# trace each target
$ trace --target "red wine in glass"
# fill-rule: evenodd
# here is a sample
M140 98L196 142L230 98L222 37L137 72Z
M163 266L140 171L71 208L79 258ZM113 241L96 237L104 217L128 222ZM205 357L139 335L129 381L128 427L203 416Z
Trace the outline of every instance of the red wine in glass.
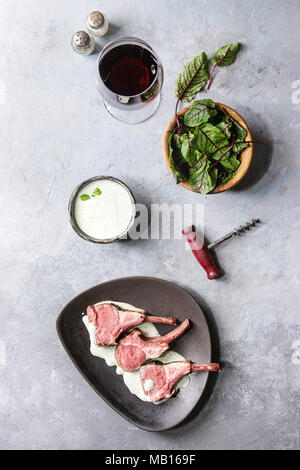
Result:
M135 96L141 94L150 87L155 80L158 66L154 55L148 50L138 45L130 44L124 44L111 49L102 59L99 64L99 73L104 84L113 92L121 96Z
M132 37L124 37L115 40L106 45L100 53L98 58L97 85L98 90L103 99L103 104L110 115L123 122L132 124L139 123L147 119L154 114L159 105L160 99L160 92L163 82L163 67L157 55L148 43L138 38Z

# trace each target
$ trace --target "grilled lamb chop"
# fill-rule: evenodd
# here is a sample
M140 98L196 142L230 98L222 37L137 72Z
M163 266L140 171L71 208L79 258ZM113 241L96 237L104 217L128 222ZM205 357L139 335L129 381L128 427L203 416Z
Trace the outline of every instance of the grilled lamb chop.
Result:
M124 310L112 303L106 303L102 304L97 304L92 306L88 306L87 311L88 320L96 326L96 334L95 336L97 344L103 346L110 346L115 345L120 334L129 328L131 328L144 322L163 323L172 325L176 324L176 319L171 317L147 316L146 312L140 309L130 310Z
M161 356L162 353L169 349L169 343L173 341L183 334L189 327L189 320L187 319L172 331L163 336L149 337L144 336L139 329L135 329L122 338L118 343L115 353L116 360L118 364L124 371L131 372L138 370L147 359L155 359Z
M215 363L205 364L193 364L189 361L180 361L163 364L150 363L141 367L139 372L145 394L150 398L153 403L163 399L171 398L176 392L174 386L180 378L192 372L211 371L220 372L221 370L220 365Z

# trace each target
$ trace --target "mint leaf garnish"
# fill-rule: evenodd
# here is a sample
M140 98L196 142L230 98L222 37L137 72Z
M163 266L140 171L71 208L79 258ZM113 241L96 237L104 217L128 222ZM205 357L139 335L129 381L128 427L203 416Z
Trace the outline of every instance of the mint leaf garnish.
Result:
M93 194L97 195L101 195L102 193L102 192L98 187L94 189L96 190L93 191Z
M90 199L90 196L87 194L81 194L80 197L82 201L84 201Z

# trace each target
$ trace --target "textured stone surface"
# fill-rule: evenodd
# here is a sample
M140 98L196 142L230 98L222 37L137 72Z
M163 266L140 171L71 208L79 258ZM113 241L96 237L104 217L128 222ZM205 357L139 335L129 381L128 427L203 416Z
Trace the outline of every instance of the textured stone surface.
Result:
M105 111L95 89L95 54L84 58L71 51L70 38L74 31L83 27L85 16L100 5L98 1L64 0L2 0L0 4L0 40L1 245L0 410L0 448L50 449L128 449L254 449L299 448L299 315L299 150L300 106L292 102L292 83L300 78L299 52L300 34L299 25L300 5L297 0L279 1L195 1L164 0L112 0L100 4L112 24L109 35L98 41L98 48L112 38L134 34L148 41L159 54L164 65L165 77L161 105L155 117L137 126L124 125L112 119ZM211 323L216 325L224 371L219 377L206 407L183 427L159 434L147 434L123 420L103 402L79 375L64 352L56 335L55 320L62 307L76 294L97 283L125 275L149 275L171 280L188 289L200 302ZM243 43L236 65L218 71L208 96L233 107L246 119L256 139L263 140L265 145L256 147L254 164L245 182L235 190L215 196L199 196L176 186L164 166L161 150L162 132L172 114L174 105L173 91L176 74L191 57L202 50L212 55L216 48L233 40ZM99 246L85 242L75 235L68 221L67 202L72 189L81 181L97 174L109 174L121 178L131 186L139 203L205 203L206 236L213 239L252 217L262 217L263 224L249 234L218 249L218 258L227 275L217 281L207 281L203 272L177 241L146 241Z

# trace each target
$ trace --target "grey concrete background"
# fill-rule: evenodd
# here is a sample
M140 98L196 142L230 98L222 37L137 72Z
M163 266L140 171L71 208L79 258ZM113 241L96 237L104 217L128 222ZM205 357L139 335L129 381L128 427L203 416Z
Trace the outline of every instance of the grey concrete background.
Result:
M60 0L2 0L0 4L0 55L1 229L0 426L0 448L8 449L299 449L299 339L299 159L300 105L292 101L293 82L300 79L299 44L300 3L296 0L239 1L117 0L104 1ZM204 409L183 427L159 434L152 434L139 430L121 418L104 403L78 374L60 345L55 330L55 320L63 306L77 294L96 283L127 275L150 275L173 281L186 288L199 300L209 320L217 325L221 356L225 367ZM162 133L174 110L174 79L184 64L203 49L211 55L218 47L233 40L244 44L234 66L218 69L209 97L232 106L244 116L256 139L263 140L265 145L256 147L254 162L248 177L238 189L214 196L200 196L175 185L163 163L161 148ZM203 272L177 241L153 241L101 246L87 243L75 235L68 221L67 202L72 189L81 181L97 174L108 174L121 178L131 186L139 203L204 203L206 234L211 240L252 217L262 217L263 224L244 237L227 244L218 250L218 258L227 275L217 281L207 281ZM85 16L95 8L104 10L112 24L109 34L99 41L99 47L115 37L134 35L147 40L161 57L166 72L161 104L156 116L141 125L131 126L114 121L105 111L95 89L95 55L82 57L72 52L70 45L70 35L84 26Z

